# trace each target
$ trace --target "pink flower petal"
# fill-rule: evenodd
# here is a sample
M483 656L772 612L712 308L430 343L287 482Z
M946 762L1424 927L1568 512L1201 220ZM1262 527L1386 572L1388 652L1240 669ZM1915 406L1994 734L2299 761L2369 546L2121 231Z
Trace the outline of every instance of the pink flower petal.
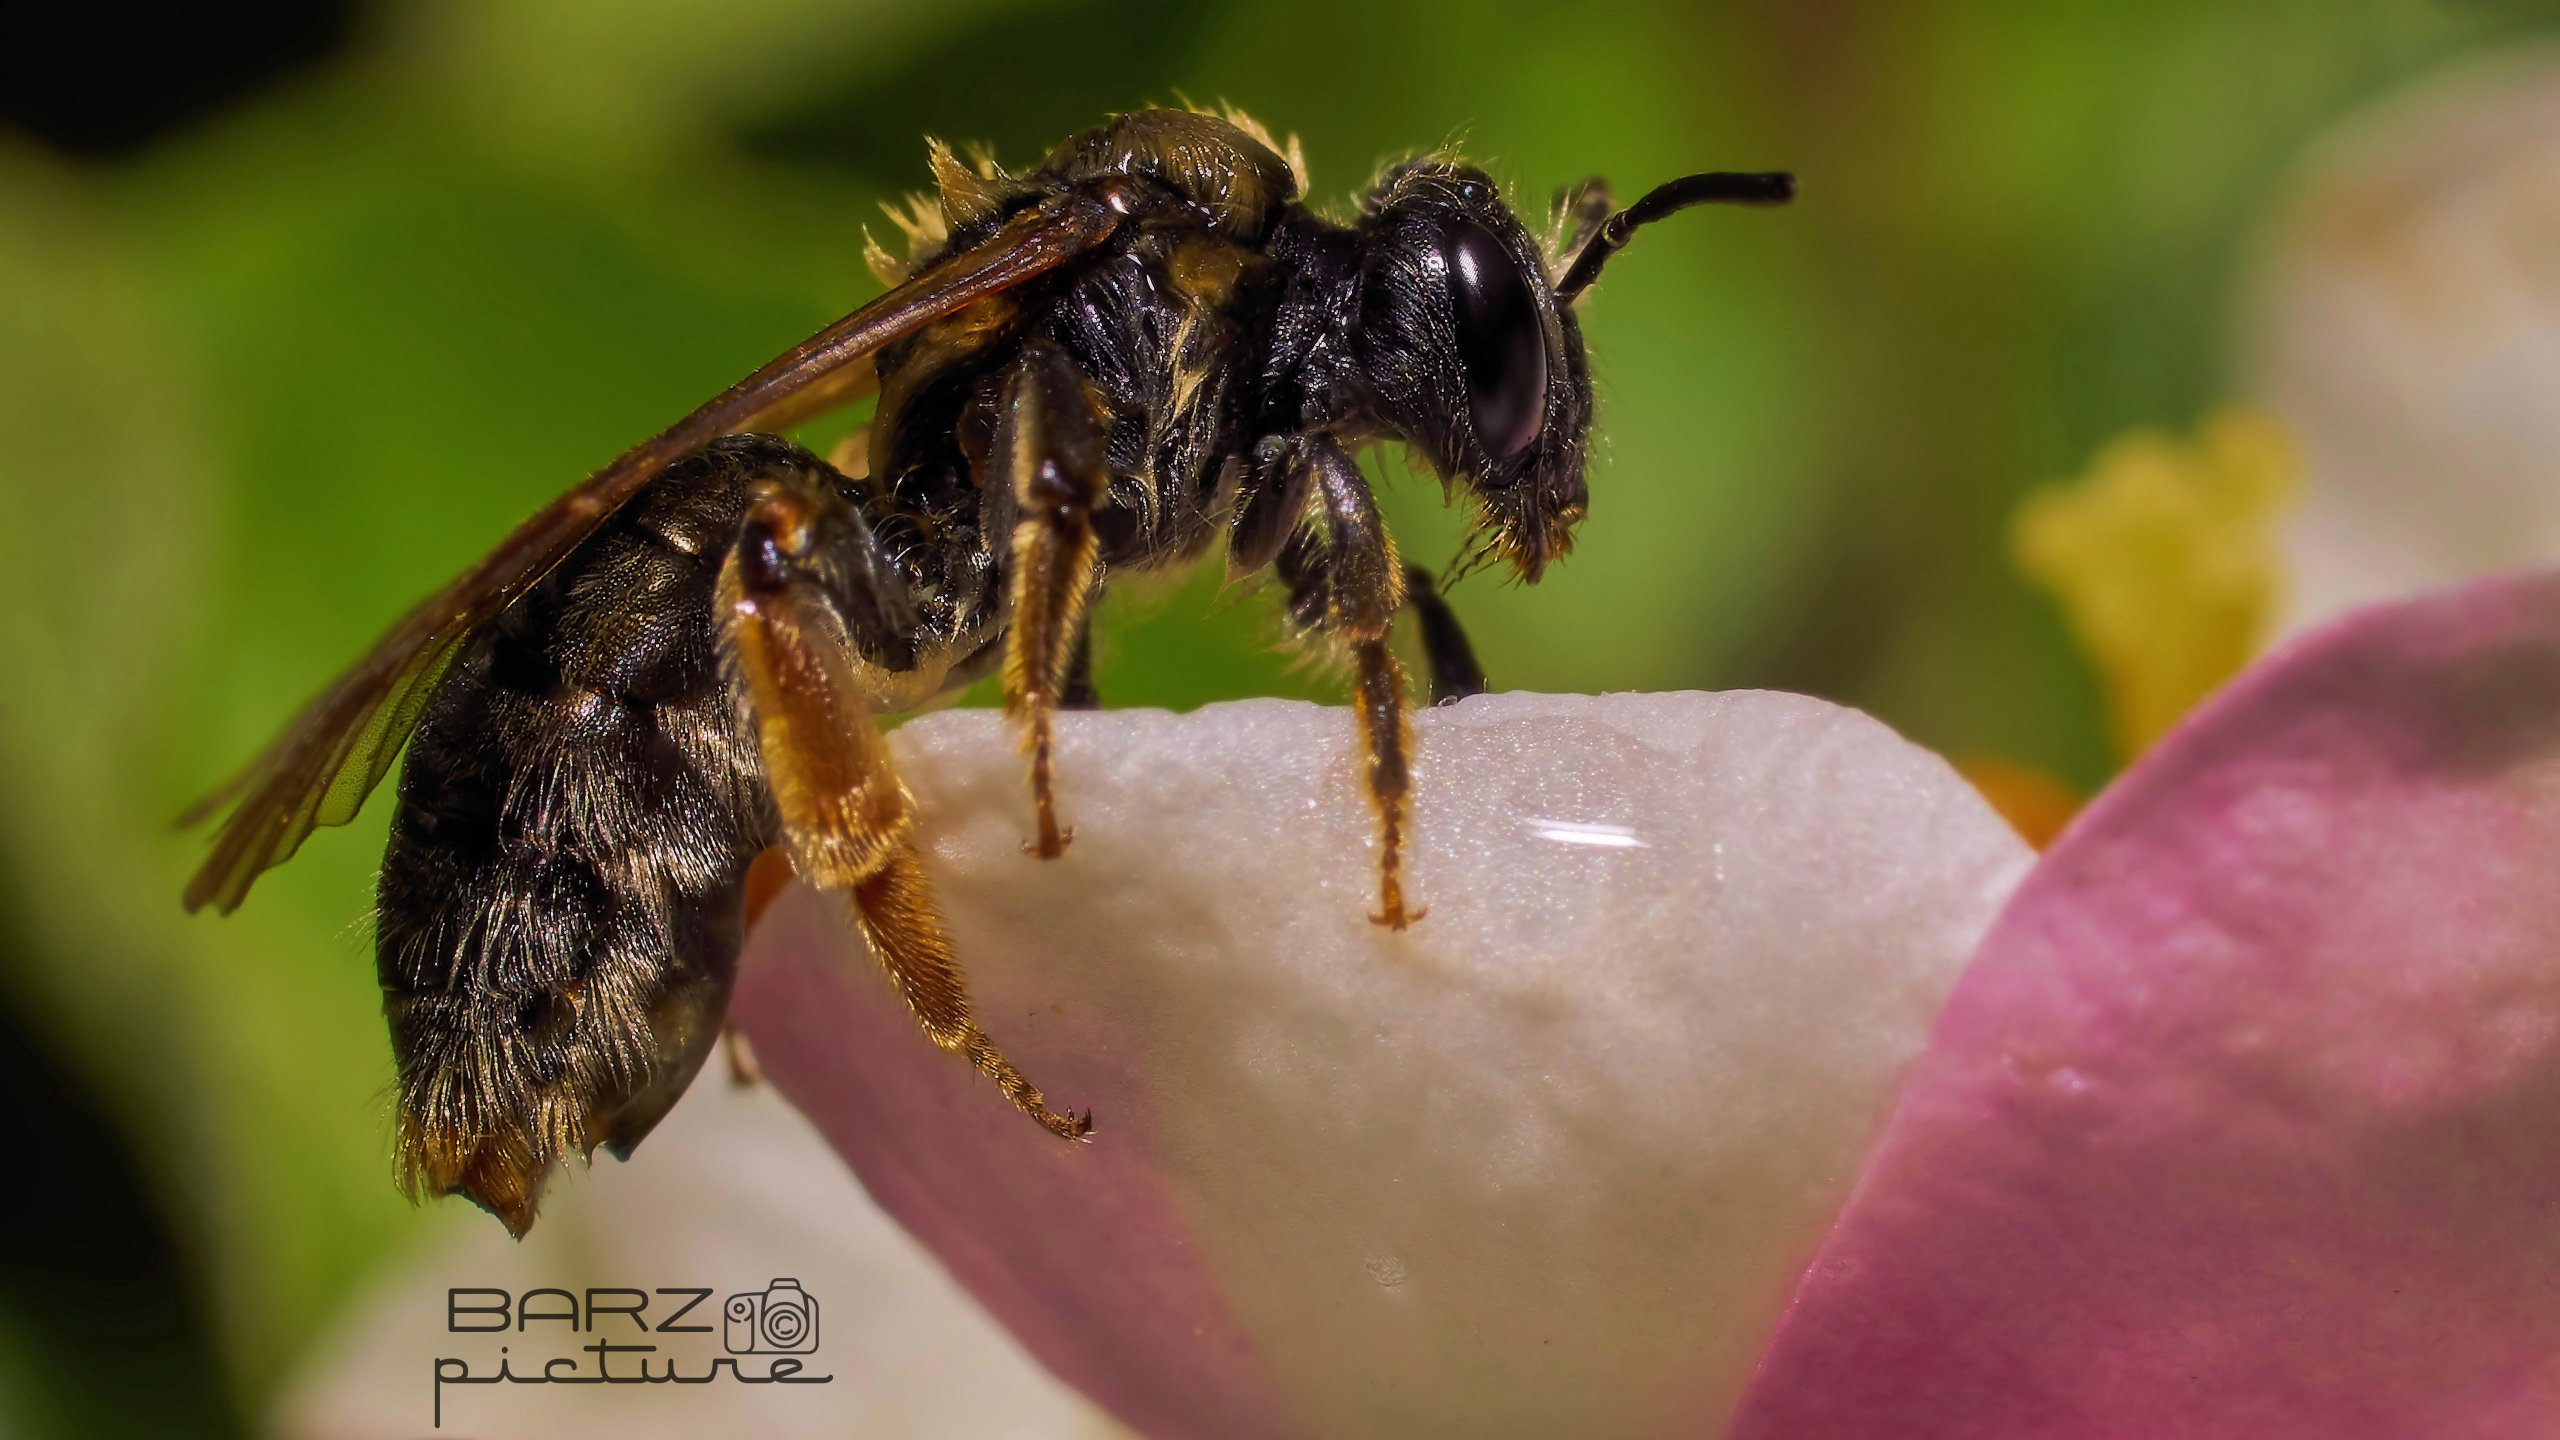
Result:
M1957 975L2031 857L1947 764L1857 713L1793 695L1490 696L1421 715L1413 884L1430 917L1403 935L1373 926L1372 821L1357 789L1347 713L1275 702L1063 717L1058 767L1077 842L1058 862L1027 859L1022 763L998 716L936 716L897 735L934 870L988 1030L1054 1099L1098 1112L1094 1143L1064 1146L1011 1111L967 1066L926 1047L860 947L806 891L779 901L752 946L736 1007L774 1083L811 1115L880 1201L1053 1370L1152 1437L1685 1435L1729 1413Z
M1961 982L1856 1195L1806 1277L1740 1415L1741 1437L2471 1437L2560 1435L2560 580L2534 576L2365 612L2282 654L2196 717L2106 795L2034 870Z

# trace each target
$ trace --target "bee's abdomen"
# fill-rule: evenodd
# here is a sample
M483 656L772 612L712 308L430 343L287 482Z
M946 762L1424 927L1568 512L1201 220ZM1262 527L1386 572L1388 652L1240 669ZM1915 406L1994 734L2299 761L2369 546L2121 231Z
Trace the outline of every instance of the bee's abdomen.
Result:
M411 744L378 891L377 959L400 1077L401 1168L415 1190L466 1194L523 1233L550 1165L566 1154L635 1144L670 1107L701 1064L722 1023L737 954L745 870L772 832L754 740L720 676L711 606L718 565L745 500L734 441L677 467L480 637L439 688Z

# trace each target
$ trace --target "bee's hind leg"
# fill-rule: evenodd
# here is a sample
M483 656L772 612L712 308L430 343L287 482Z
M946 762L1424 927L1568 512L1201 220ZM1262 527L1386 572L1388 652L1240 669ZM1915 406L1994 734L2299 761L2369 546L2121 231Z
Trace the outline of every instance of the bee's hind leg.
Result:
M724 1022L721 1043L730 1082L734 1088L749 1089L759 1086L763 1080L763 1073L741 1028L733 1020Z
M1011 1102L1053 1134L1078 1139L1091 1130L1090 1116L1056 1112L977 1025L914 842L915 813L865 698L875 692L873 665L856 646L875 618L907 609L859 516L814 477L811 471L774 476L773 488L752 505L720 575L717 607L725 665L752 715L767 781L798 878L821 890L848 895L861 931L930 1040L968 1057Z
M1378 819L1380 904L1371 921L1398 930L1425 917L1422 907L1408 908L1403 875L1409 813L1411 729L1405 676L1390 644L1393 616L1407 601L1406 573L1367 484L1351 457L1328 439L1307 444L1296 461L1311 468L1317 523L1292 535L1274 564L1288 590L1291 619L1303 629L1325 636L1348 651L1355 675L1354 709L1364 756L1363 783Z

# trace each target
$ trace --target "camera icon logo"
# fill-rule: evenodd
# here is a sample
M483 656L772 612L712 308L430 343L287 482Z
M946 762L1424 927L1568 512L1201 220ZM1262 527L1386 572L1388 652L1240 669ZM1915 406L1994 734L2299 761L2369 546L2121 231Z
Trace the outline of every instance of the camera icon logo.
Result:
M730 1353L795 1355L813 1353L819 1341L818 1306L794 1278L776 1278L761 1292L739 1292L728 1297L724 1309L724 1345Z

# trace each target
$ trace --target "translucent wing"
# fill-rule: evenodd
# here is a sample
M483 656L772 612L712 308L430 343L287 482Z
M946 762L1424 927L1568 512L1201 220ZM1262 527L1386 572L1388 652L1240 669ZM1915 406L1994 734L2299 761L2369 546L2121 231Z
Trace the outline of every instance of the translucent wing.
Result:
M1064 264L1109 237L1121 216L1105 197L1077 191L1029 208L977 247L948 256L769 363L671 427L633 449L520 525L493 552L403 616L361 661L312 701L266 751L182 817L182 824L197 824L236 801L184 895L187 909L235 910L259 874L289 857L315 826L347 823L392 764L435 688L473 634L504 611L673 461L723 434L784 427L866 394L875 372L856 362L932 321Z

